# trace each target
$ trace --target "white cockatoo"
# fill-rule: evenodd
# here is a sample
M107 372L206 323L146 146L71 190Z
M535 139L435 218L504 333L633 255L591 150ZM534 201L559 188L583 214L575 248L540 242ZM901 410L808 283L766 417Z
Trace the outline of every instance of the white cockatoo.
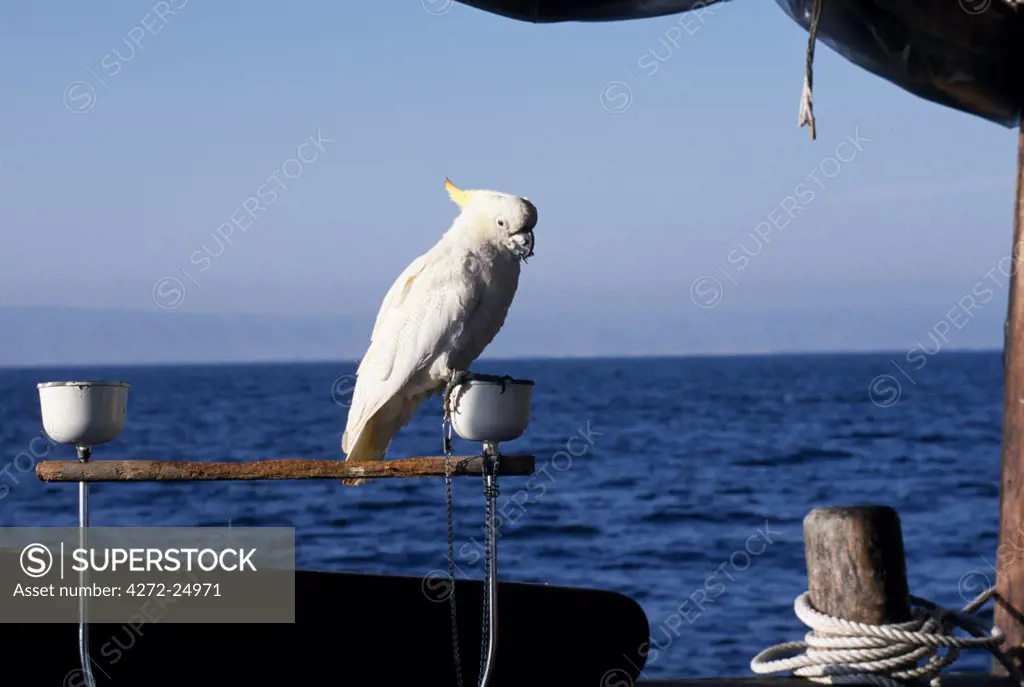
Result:
M370 345L359 365L341 448L349 462L382 460L395 434L407 423L424 399L468 376L469 368L502 327L518 287L521 264L533 254L537 209L527 198L488 190L460 190L446 178L446 189L461 211L449 229L429 251L414 260L397 279L384 297L372 332ZM366 479L349 479L342 482L353 487Z

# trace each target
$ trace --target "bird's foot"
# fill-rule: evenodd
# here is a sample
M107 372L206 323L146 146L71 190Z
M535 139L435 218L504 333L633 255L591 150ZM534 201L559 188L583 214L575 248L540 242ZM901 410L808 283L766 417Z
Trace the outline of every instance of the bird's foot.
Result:
M455 388L461 384L468 381L485 381L498 382L501 386L501 393L505 392L507 383L515 380L515 378L509 375L505 375L499 376L460 370L454 370L450 372L443 395L443 410L445 417L449 417L453 409L452 404L452 394Z
M443 400L443 409L445 417L449 417L452 411L451 398L452 392L458 385L467 380L470 376L467 371L453 370L450 375L445 388Z
M480 373L465 372L462 381L483 381L496 382L501 385L501 393L505 392L506 385L508 382L515 381L515 378L509 375L492 375Z

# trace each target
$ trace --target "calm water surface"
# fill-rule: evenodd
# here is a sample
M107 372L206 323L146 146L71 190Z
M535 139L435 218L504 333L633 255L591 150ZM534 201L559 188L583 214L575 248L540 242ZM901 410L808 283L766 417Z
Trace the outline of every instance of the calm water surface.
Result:
M644 671L649 676L749 675L749 658L771 643L800 639L805 630L792 613L792 600L805 588L801 520L813 507L868 502L896 506L902 515L912 593L957 608L982 587L996 548L1002 369L1000 354L942 352L917 369L899 354L728 358L489 361L478 369L536 380L531 426L521 440L502 445L504 451L536 454L538 475L527 489L527 478L506 478L501 494L501 578L616 590L634 597L648 614L653 642L660 647ZM127 425L117 442L96 449L95 458L238 460L279 457L338 458L352 363L0 370L0 485L0 525L74 526L75 487L39 484L32 471L37 458L73 457L67 446L47 451L40 426L36 381L115 378L131 383ZM447 566L443 480L395 480L350 489L334 483L97 484L93 501L93 525L295 526L299 567L419 575ZM479 577L483 499L480 481L468 478L455 484L457 564L466 576ZM393 442L392 455L438 455L441 405L435 398ZM985 668L987 657L963 655L955 668ZM456 453L475 452L475 445L456 439Z

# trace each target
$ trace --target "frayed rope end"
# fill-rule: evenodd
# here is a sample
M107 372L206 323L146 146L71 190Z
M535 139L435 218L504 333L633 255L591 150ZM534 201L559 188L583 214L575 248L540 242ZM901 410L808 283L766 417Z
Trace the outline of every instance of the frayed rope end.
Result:
M811 140L816 140L816 132L815 119L813 113L812 92L809 78L805 76L800 106L798 126L801 128L809 125Z

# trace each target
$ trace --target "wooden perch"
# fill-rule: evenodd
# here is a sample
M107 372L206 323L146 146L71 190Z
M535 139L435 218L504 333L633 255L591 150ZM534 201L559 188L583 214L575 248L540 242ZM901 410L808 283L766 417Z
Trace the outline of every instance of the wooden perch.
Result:
M337 480L351 478L443 477L445 473L445 457L419 457L415 458L351 463L339 460L280 459L239 462L181 462L154 460L99 460L86 462L72 461L43 461L37 464L36 473L39 480L45 482L161 482L236 480L304 480L308 479ZM499 476L526 476L534 473L535 457L529 455L501 455L499 465ZM452 456L452 476L478 476L482 474L483 460L481 456Z

